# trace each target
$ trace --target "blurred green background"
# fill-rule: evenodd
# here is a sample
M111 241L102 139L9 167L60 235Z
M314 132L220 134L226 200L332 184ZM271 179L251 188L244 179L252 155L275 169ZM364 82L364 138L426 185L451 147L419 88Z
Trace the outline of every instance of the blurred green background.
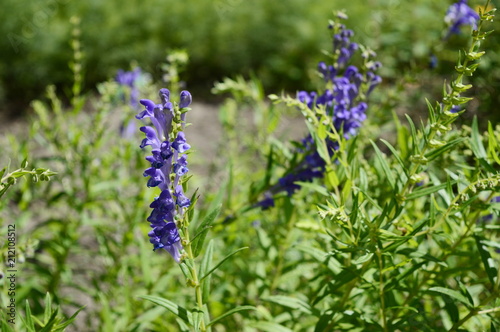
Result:
M151 74L155 80L161 77L160 63L164 61L168 49L184 48L190 54L190 61L184 78L189 89L205 100L211 100L210 89L214 82L228 76L256 74L262 81L266 92L291 91L310 88L316 62L322 58L319 50L330 49L326 26L334 10L345 9L349 15L348 26L356 30L355 40L370 46L377 51L384 68L381 73L386 84L413 80L420 92L414 98L420 98L422 93L439 93L443 76L438 79L434 76L450 72L457 50L466 46L468 32L464 31L463 36L454 36L445 42L441 41L446 30L443 18L451 1L416 0L412 1L390 0L337 1L315 0L253 1L233 0L190 0L184 1L162 0L124 1L112 0L100 1L44 0L38 1L16 0L2 0L0 15L0 58L0 109L2 113L23 114L32 99L40 97L48 84L55 84L59 95L70 97L70 87L73 79L68 64L72 59L70 18L77 15L81 20L81 45L83 52L84 91L92 91L97 83L114 76L118 68L129 69L132 64L136 64ZM489 52L480 67L481 74L475 83L478 105L471 105L494 117L500 100L497 93L500 80L499 56L498 49L500 38L497 32L495 37L490 39ZM439 60L437 68L430 70L430 54L436 54ZM484 1L468 1L473 8L482 5ZM411 77L404 76L411 71Z

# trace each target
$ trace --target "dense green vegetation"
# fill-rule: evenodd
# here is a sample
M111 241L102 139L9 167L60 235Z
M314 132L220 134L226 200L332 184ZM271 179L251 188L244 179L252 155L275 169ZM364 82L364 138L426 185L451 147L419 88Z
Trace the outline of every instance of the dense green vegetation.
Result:
M429 92L439 92L441 87L427 74L431 54L436 54L440 64L433 74L447 72L455 62L455 49L463 47L464 37L454 36L444 44L440 42L444 29L443 17L450 2L429 0L407 1L393 0L340 2L319 0L290 0L275 2L266 1L218 0L159 1L155 0L123 2L118 0L80 2L65 0L22 1L3 0L0 15L0 50L0 110L20 113L33 98L40 97L48 83L58 86L58 94L69 97L70 93L67 89L73 78L67 64L72 60L72 25L69 20L74 16L80 18L80 40L83 53L82 64L85 74L83 80L85 91L92 90L95 84L115 75L119 68L129 69L131 64L138 65L158 79L162 73L158 64L164 60L168 50L183 48L189 52L190 60L184 79L188 87L210 98L208 92L214 81L237 73L247 75L252 72L261 79L266 91L295 90L311 87L310 78L315 75L310 65L320 58L319 49L329 50L329 43L322 32L334 8L345 8L350 14L349 25L364 43L377 50L380 61L385 65L382 74L386 82L401 80L400 74L411 72L415 82ZM486 112L500 101L494 89L498 87L500 75L498 46L492 48L480 70L486 77L478 80L477 85L481 90L480 101L492 106L482 107ZM499 37L489 39L489 45L498 45ZM486 89L482 80L492 82Z

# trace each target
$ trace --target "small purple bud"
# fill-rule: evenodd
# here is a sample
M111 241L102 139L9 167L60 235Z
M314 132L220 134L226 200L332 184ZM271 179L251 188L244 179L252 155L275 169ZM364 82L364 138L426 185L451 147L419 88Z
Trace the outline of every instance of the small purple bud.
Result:
M191 103L192 102L192 98L191 94L187 91L186 92L185 90L180 93L180 100L179 107L182 108L188 107Z

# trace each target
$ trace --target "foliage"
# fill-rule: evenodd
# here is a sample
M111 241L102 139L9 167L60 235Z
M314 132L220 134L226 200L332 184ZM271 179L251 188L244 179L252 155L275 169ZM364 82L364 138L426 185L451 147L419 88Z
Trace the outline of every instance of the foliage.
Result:
M82 53L81 65L86 74L82 77L85 91L94 89L96 84L114 75L118 68L127 68L132 61L158 79L161 73L160 62L164 60L167 50L178 48L189 49L191 60L184 78L195 94L208 96L208 88L214 81L236 73L247 75L253 72L260 78L266 91L310 89L309 83L314 74L309 65L321 59L318 50L329 49L329 45L320 32L330 17L332 4L327 1L293 0L274 2L259 0L248 2L240 0L191 0L183 2L151 0L131 3L124 7L118 0L80 2L64 0L47 0L36 2L24 0L3 0L0 15L0 30L4 38L0 39L1 56L0 71L0 102L3 111L19 115L19 103L26 105L32 99L41 97L46 86L54 83L69 100L73 77L68 72L66 64L72 60L73 17L80 18L79 30ZM380 62L384 63L383 76L389 81L399 81L402 73L410 73L417 88L409 90L411 98L400 101L410 106L424 95L439 95L440 87L433 78L437 73L444 79L454 65L456 48L463 47L464 36L454 35L445 43L435 42L442 37L443 18L450 1L419 0L415 1L381 0L370 2L346 2L340 5L350 13L349 26L373 49L378 50ZM482 75L473 82L481 92L478 97L485 106L482 114L493 117L495 105L499 102L498 95L488 82L497 85L500 76L497 45L499 36L495 34L486 41L490 50L480 69ZM438 59L437 67L429 69L431 53ZM475 8L483 3L474 0L471 5ZM496 21L494 29L499 30Z

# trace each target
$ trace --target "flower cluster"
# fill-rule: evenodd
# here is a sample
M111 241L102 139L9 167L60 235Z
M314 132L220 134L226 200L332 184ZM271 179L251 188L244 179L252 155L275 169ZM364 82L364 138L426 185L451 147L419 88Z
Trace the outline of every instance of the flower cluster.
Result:
M186 151L190 149L183 132L185 121L185 108L190 105L192 98L190 92L182 91L180 95L180 101L178 105L174 104L170 101L170 93L168 89L161 89L159 93L161 100L161 104L156 104L152 101L145 99L139 101L146 108L135 117L139 119L150 118L154 127L144 126L139 129L146 135L140 146L143 148L148 145L152 147L152 154L146 157L152 166L144 171L144 177L149 177L147 187L158 187L161 191L160 195L149 205L153 210L148 218L152 228L149 233L150 241L154 246L154 250L162 248L171 254L176 262L180 262L182 248L181 239L177 228L178 223L183 217L185 209L189 207L191 202L184 194L181 178L188 172Z
M470 25L473 29L477 29L477 23L479 19L479 15L471 8L467 4L467 0L460 0L452 5L451 5L447 11L445 18L445 21L449 27L449 30L447 36L448 37L452 34L459 34L461 25Z
M326 88L322 93L302 91L298 92L297 99L313 110L317 107L324 107L327 115L332 118L335 129L343 134L346 139L355 135L358 129L366 118L367 104L364 100L381 81L381 77L375 73L381 66L380 62L371 60L376 55L372 51L364 49L349 39L355 34L352 30L346 29L345 25L333 22L328 26L333 32L333 64L329 65L323 62L318 63L318 72L324 79ZM274 206L273 194L284 191L290 196L301 187L297 182L309 182L316 178L320 178L324 175L326 163L317 151L315 143L311 135L309 135L301 141L302 147L297 151L304 155L302 161L287 174L280 179L278 184L271 188L266 194L266 198L257 204L263 208ZM361 68L349 64L355 53L362 49L361 56L364 63ZM326 144L331 156L338 147L337 142L327 139ZM341 13L336 18L343 19L348 18L345 14Z

